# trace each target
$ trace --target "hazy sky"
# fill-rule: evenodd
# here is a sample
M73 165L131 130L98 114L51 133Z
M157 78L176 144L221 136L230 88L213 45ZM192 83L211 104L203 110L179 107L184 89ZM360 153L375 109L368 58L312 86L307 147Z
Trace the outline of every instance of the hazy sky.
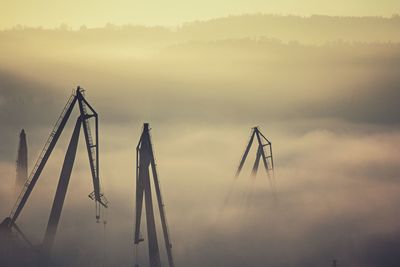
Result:
M109 1L105 0L88 0L84 1L74 0L58 0L54 1L48 0L27 1L17 0L0 0L0 28L8 28L18 24L51 27L66 23L74 27L78 27L83 24L90 26L101 26L107 23L124 24L128 23L152 25L158 24L165 25L173 25L188 21L199 19L205 19L233 14L254 13L259 12L268 13L306 15L317 14L355 16L389 16L400 11L400 1L396 0L336 0L334 6L332 1L314 0L305 0L301 1L285 0L276 1L258 0L244 1L246 0L218 1L211 0L197 1L190 0L154 1L122 0Z

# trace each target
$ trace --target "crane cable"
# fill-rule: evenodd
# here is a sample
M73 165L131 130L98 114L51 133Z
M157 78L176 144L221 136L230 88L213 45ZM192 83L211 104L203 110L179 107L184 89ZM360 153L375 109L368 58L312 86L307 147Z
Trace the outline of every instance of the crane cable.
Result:
M134 244L135 249L133 250L135 250L134 253L134 258L135 256L134 263L135 263L134 267L139 267L139 251L140 247L139 246L139 242L138 244ZM138 234L141 236L141 233Z
M138 244L135 244L135 266L134 264L135 267L139 267L138 260Z
M105 208L103 208L103 215L102 213L103 223L102 221L103 225L103 266L107 266L107 256L106 251L107 253L106 246L107 242L106 229L108 213L108 210Z
M108 222L108 208L103 207L99 204L101 216L101 218L104 220L102 221L103 227L103 266L107 266L107 246L106 248L107 241L106 230L106 226ZM99 182L100 189L101 187L104 193L104 184L101 183L101 181L99 181ZM95 141L98 142L98 140Z

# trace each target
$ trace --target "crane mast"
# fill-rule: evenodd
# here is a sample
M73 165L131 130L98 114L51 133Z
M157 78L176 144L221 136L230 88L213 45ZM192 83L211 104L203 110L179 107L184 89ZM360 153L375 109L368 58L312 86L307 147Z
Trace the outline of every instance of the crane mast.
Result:
M150 173L150 168L151 168L160 216L164 239L168 260L169 267L174 267L174 263L172 255L172 245L170 239L164 206L161 193L152 144L151 140L149 124L144 122L143 131L136 149L136 209L135 232L134 243L137 245L144 240L140 235L140 229L143 201L145 201L148 243L150 267L161 267L161 263L154 214L152 200Z
M76 90L70 97L61 113L36 162L9 216L2 222L0 227L11 233L12 227L28 242L29 242L16 223L17 220L36 184L58 140L61 135L68 120L77 102L78 102L80 114L76 122L75 126L66 154L60 176L49 219L43 242L43 251L42 255L47 258L54 242L56 232L67 190L73 166L78 144L80 128L82 127L84 132L90 167L94 190L89 196L96 204L96 219L99 220L100 216L100 206L107 208L108 202L100 190L99 171L98 119L97 113L85 99L83 89L78 86ZM95 128L95 141L92 137L89 120L94 118Z

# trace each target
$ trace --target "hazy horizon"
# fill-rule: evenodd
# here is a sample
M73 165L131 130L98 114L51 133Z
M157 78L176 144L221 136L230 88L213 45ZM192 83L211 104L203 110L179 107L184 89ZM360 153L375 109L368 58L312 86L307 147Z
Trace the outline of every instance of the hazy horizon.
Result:
M9 28L17 25L40 26L53 28L63 24L68 24L75 28L85 25L89 27L100 27L108 23L119 24L136 24L150 26L176 26L187 22L199 20L207 20L219 17L233 16L258 13L282 15L309 16L313 15L342 16L378 16L389 17L400 12L400 3L395 0L378 1L374 0L367 1L355 0L346 1L342 0L336 1L334 5L329 2L308 0L300 1L285 0L281 1L263 1L257 0L245 1L241 0L233 1L185 1L175 0L167 2L151 2L145 3L134 1L118 0L111 2L105 0L95 1L59 1L39 0L34 2L1 0L2 14L0 18L0 29Z
M283 17L305 19L309 19L315 17L321 17L339 19L398 19L400 15L400 5L398 12L382 15L370 14L362 15L340 14L315 13L305 14L288 13L256 12L226 14L214 17L199 18L195 17L190 19L168 24L162 23L149 23L129 21L123 22L106 21L96 24L76 24L72 22L64 21L52 24L19 23L11 24L4 26L0 26L0 31L31 29L54 30L58 29L72 31L77 31L89 29L95 29L107 27L126 27L124 26L138 27L155 28L159 27L174 31L191 24L198 23L205 23L220 20L241 17L261 16L276 17Z

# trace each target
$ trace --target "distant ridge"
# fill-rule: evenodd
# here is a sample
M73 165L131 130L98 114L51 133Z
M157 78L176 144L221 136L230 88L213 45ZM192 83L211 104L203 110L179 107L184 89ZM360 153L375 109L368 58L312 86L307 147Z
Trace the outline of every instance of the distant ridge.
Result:
M24 26L17 26L12 29L0 31L0 38L4 35L10 36L14 33L27 34L41 31L41 35L36 35L34 38L55 36L59 37L61 33L68 34L70 38L79 38L80 42L91 41L96 42L100 40L109 42L113 39L117 41L133 41L143 43L154 42L173 43L197 40L204 41L226 39L233 39L261 37L275 38L284 41L296 41L306 44L318 44L340 40L354 42L400 42L400 15L394 15L390 17L368 16L362 17L314 15L306 17L293 15L247 14L245 15L234 15L206 20L186 22L174 29L161 26L154 26L150 27L139 25L116 25L109 23L103 27L91 28L84 26L77 30L71 30L65 23L58 28L52 29L35 28Z

